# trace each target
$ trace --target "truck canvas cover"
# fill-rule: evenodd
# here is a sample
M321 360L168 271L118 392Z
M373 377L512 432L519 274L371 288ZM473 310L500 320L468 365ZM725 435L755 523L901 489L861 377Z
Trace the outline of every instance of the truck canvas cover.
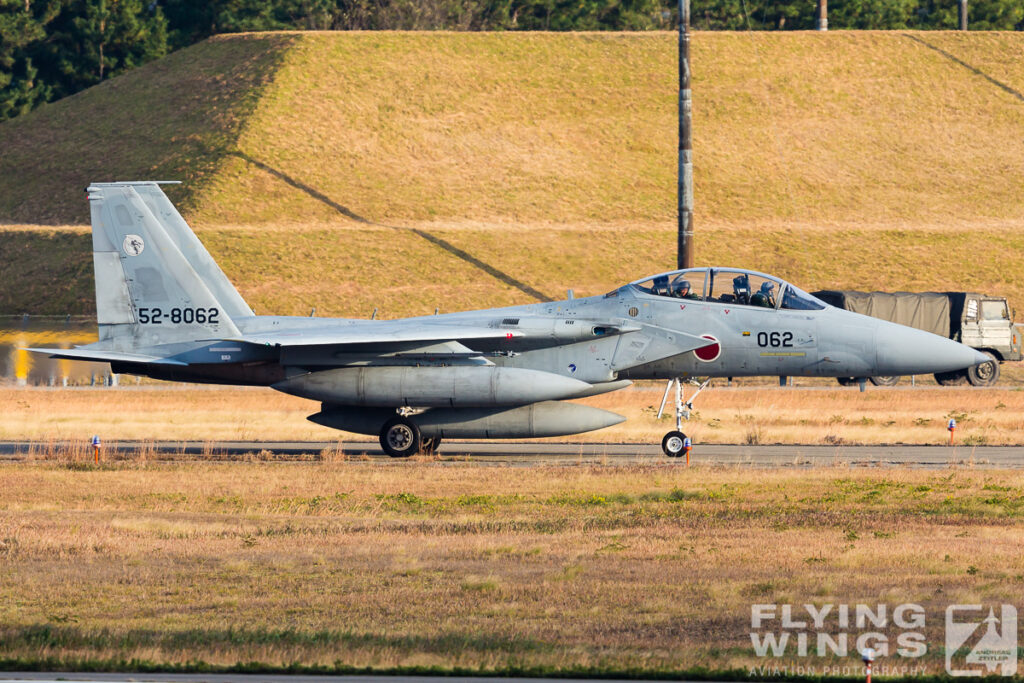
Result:
M816 297L836 307L923 330L948 338L950 334L950 301L947 294L931 292L923 293L895 292L896 293L847 291L843 290L826 290L813 293Z

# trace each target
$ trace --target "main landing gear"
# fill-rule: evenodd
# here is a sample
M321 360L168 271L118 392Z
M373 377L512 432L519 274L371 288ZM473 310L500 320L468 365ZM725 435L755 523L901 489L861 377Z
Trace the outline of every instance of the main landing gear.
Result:
M398 458L407 457L418 454L432 455L436 453L441 442L441 436L427 437L422 437L419 428L408 416L397 415L384 423L379 436L379 441L382 448L389 456Z
M676 421L676 429L665 434L662 441L662 449L668 457L680 457L685 454L687 438L686 434L682 432L682 420L689 419L693 408L693 402L696 398L709 384L710 378L698 383L692 379L690 383L698 387L688 400L684 401L682 382L681 378L674 378L668 382L657 417L661 419L670 393L675 386L675 400L674 405Z

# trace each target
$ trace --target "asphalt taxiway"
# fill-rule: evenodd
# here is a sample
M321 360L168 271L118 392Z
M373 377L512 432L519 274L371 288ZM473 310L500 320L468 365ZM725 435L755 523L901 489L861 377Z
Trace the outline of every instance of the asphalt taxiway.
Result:
M63 683L69 681L80 683L297 683L564 683L568 680L578 683L627 683L626 680L609 679L521 678L464 676L346 675L238 674L169 674L147 673L85 673L63 672L0 672L0 683L6 683L19 681L37 683ZM690 683L685 680L678 683Z
M967 466L995 468L1024 468L1024 446L873 445L743 445L697 444L691 453L690 464L767 467L854 466L902 466L924 468ZM409 460L388 458L376 442L159 441L155 442L121 441L102 444L101 458L109 460L144 457L156 461L202 461L265 460L275 462L290 462L320 459L400 464ZM510 465L517 466L596 464L618 465L668 463L684 463L683 459L667 459L658 444L482 441L444 441L437 462L445 464ZM43 453L83 448L84 443L58 442L0 441L0 461L29 460Z
M63 683L69 681L80 683L296 683L565 683L566 679L577 683L626 683L626 680L606 679L570 679L455 676L410 676L406 675L388 676L354 675L337 676L327 675L257 674L169 674L147 673L85 673L63 672L0 672L0 683L6 683L19 681L37 683Z

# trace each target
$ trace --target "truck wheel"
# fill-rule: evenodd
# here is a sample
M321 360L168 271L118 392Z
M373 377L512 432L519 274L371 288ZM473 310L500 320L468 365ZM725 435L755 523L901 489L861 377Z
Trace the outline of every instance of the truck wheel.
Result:
M380 432L379 441L383 450L391 457L408 457L420 451L421 436L418 427L408 418L396 416L385 423Z
M874 386L891 386L896 385L899 381L899 376L875 376L868 379Z
M972 386L981 387L986 387L994 385L999 378L1000 370L998 361L992 353L985 351L981 351L992 360L967 369L967 379Z
M853 377L837 377L837 382L842 386L853 386L857 384L857 379Z
M965 370L942 373L936 373L934 377L937 383L943 386L955 386L964 383L966 376Z

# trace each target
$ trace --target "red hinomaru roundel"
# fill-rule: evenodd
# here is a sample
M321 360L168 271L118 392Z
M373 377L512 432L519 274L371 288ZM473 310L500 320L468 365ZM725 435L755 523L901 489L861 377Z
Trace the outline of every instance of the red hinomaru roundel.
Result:
M718 359L721 353L721 347L717 338L709 334L703 334L702 338L710 340L714 343L704 347L693 350L697 359L704 362L710 362Z

